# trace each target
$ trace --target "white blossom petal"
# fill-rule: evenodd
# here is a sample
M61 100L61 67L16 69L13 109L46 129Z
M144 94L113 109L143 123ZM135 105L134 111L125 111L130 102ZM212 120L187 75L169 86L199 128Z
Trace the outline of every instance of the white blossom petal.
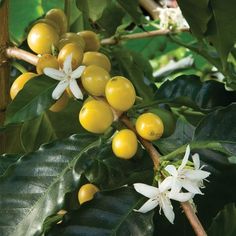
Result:
M202 180L206 178L210 175L210 172L205 171L201 170L197 169L199 170L190 170L186 171L185 176L189 179L194 181L198 181Z
M80 78L86 67L84 66L79 66L78 68L74 70L71 74L71 78L74 79Z
M173 209L173 207L169 198L165 197L161 197L160 200L161 198L161 206L164 213L164 214L169 221L169 222L173 224L175 216Z
M66 80L62 80L62 81L58 83L58 84L54 90L52 94L52 98L56 100L60 98L63 93L68 86L68 81Z
M159 195L159 189L153 186L147 185L148 184L139 183L135 183L134 186L135 190L139 193L145 196L146 197L150 198L154 198Z
M169 195L170 198L177 201L181 202L185 202L188 201L194 197L194 194L192 193L188 193L190 192L186 193L178 192L174 194L170 192Z
M173 165L167 165L165 168L166 171L171 175L176 177L178 174L178 172L175 166Z
M52 68L50 68L46 67L46 69L45 67L43 71L44 73L44 74L56 80L60 80L59 81L64 79L66 75L65 74L63 71L60 71L56 69Z
M75 79L71 79L69 85L69 87L73 95L78 99L83 99L83 95L80 88L79 87L76 80Z
M160 192L164 192L168 190L172 187L173 179L173 177L171 176L166 177L159 185L159 188Z
M195 169L199 169L200 167L200 161L199 154L195 153L196 154L192 155L192 157Z
M152 210L157 206L158 206L159 203L158 202L156 199L152 199L152 198L150 199L144 203L142 207L141 207L137 210L135 210L135 211L143 213L145 213Z
M182 170L186 165L187 164L190 153L190 147L191 146L187 145L184 157L181 164L178 169L178 170Z
M71 54L67 56L63 64L63 70L65 73L66 74L70 74L72 71L72 52Z
M196 182L190 181L186 179L187 180L182 181L182 187L191 193L196 194L203 194L198 186L198 182Z

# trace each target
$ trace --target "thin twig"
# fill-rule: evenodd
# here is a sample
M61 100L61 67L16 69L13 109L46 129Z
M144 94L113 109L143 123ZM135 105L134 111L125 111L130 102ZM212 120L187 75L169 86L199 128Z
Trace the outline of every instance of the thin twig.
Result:
M37 55L31 53L24 50L20 49L16 47L10 47L6 49L6 53L7 57L12 58L14 58L25 61L31 64L36 66L39 58Z
M183 202L182 204L181 202L182 209L183 207L184 212L190 223L197 236L207 236L207 235L203 227L198 218L194 212L194 211L190 203L188 202Z
M169 29L164 29L156 30L145 32L131 34L123 35L118 38L113 37L104 39L101 40L101 44L106 45L111 45L116 44L121 41L126 40L140 39L145 38L159 36L167 35L171 34L175 34L181 32L188 32L189 30L189 28L180 28L182 29L178 29L178 31L174 31Z
M155 20L159 18L159 13L156 11L155 11L159 6L155 1L151 0L139 0L139 4L148 12L151 17Z

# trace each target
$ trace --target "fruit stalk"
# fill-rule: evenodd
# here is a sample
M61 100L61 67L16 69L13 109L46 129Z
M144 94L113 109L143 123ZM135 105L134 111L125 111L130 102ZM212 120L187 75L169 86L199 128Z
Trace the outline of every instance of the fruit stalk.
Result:
M5 116L5 112L7 105L9 102L9 87L10 67L5 51L7 47L9 42L8 25L8 0L4 0L0 7L0 20L1 24L0 33L0 87L1 91L0 100L0 124L1 126L4 122ZM0 150L5 150L5 135L0 135Z
M8 47L6 50L6 56L10 58L13 58L25 61L31 64L36 66L39 58L35 55L31 53L24 50L20 49L16 47Z
M160 159L160 155L156 149L152 144L151 142L145 140L137 134L137 133L133 125L127 116L123 115L120 119L127 127L135 132L139 140L142 144L149 154L153 162L154 166L154 170L158 170ZM190 203L188 202L182 202L181 205L184 211L184 212L190 223L197 236L205 236L207 235L204 229L194 211Z
M151 0L139 0L139 2L140 6L141 6L149 13L151 17L155 20L159 18L159 13L156 11L155 11L158 6L159 6L155 1Z

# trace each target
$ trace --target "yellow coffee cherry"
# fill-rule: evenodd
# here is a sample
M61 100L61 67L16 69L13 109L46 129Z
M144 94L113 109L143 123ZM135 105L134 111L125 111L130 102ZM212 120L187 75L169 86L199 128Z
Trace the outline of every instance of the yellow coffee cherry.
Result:
M45 17L45 19L49 19L57 24L60 30L59 34L61 35L62 34L66 32L67 32L68 25L67 18L63 10L59 9L54 8L56 9L52 9L48 11Z
M79 114L79 120L81 124L87 131L98 134L103 133L109 128L113 121L113 113L111 109L108 104L102 101L98 100L92 100L83 105L83 106Z
M48 67L50 68L59 69L59 65L58 61L56 57L50 54L44 54L40 57L39 58L36 66L36 70L38 74L43 74L43 72L44 68Z
M42 18L42 19L37 20L33 25L40 23L44 23L49 25L53 27L56 31L59 36L60 31L59 26L53 21L49 19Z
M21 89L23 89L24 85L31 79L36 76L37 76L37 74L29 72L25 72L27 73L24 73L17 78L15 80L12 85L10 89L10 96L12 100L13 100Z
M55 112L59 112L63 110L67 105L69 100L69 98L66 92L64 92L62 96L49 108L50 111Z
M63 64L66 58L71 54L72 54L72 69L76 69L82 62L83 58L83 50L79 44L75 43L68 43L70 44L66 44L60 51L58 55L58 59L60 67L63 68Z
M159 116L156 115L152 113L145 113L141 115L140 115L136 121L136 122L135 126L138 134L143 138L147 140L152 141L159 139L162 135L164 131L164 126L162 121Z
M138 146L137 138L135 133L131 130L127 129L124 129L115 134L115 135L112 140L112 149L114 153L118 158L125 159L129 159L133 157L136 154Z
M107 82L105 90L106 99L111 106L117 110L122 111L126 111L132 107L135 101L136 95L134 87L130 81L124 77L120 76L115 76Z
M105 88L106 84L110 78L110 76L108 72L102 68L95 65L91 65L87 67L86 68L81 77L82 84L85 90L90 94L96 96L101 96L105 94Z
M91 31L82 31L77 33L78 35L82 36L85 42L85 51L98 51L100 47L100 42L98 36L95 32Z
M44 23L36 23L31 29L28 35L27 40L29 46L31 50L38 54L44 54L51 53L52 47L57 45L57 44L59 40L59 36L55 28L48 24Z
M103 68L107 71L109 72L111 69L111 65L110 61L106 55L98 52L85 52L84 55L83 59L82 64L86 66L92 65L96 65Z
M95 193L99 191L99 189L94 185L89 183L84 185L79 189L78 196L79 203L82 204L85 202L89 201L93 199Z
M75 33L70 32L66 32L68 33L63 34L60 39L58 45L59 50L61 50L66 44L71 43L76 43L80 45L83 50L84 50L85 46L85 42L83 38L79 35Z

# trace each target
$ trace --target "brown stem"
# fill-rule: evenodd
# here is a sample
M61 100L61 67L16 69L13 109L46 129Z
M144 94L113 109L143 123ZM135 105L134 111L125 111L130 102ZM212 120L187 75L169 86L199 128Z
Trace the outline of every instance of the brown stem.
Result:
M5 118L5 112L7 105L8 104L10 100L9 95L9 86L10 68L7 57L5 53L5 51L7 47L9 42L8 25L8 0L5 0L0 7L0 20L1 24L0 31L0 91L0 124L1 126L4 122ZM3 133L3 135L0 135L0 148L1 152L5 152L6 142L6 137Z
M159 15L157 11L154 10L159 6L155 1L151 0L139 0L139 4L145 9L154 20L159 18Z
M198 218L194 212L194 211L190 203L188 202L183 202L182 204L181 202L182 209L183 207L184 212L190 223L197 236L207 236L207 235L201 223Z
M183 29L178 29L178 31L175 31L167 29L156 30L145 32L130 34L120 36L119 39L114 38L114 37L103 39L101 40L101 44L106 45L111 45L116 44L120 41L125 40L129 40L145 38L157 36L172 34L175 34L179 32L188 32L189 30L189 28L181 28Z
M10 47L6 49L6 53L7 57L12 58L14 58L25 61L31 64L36 66L39 58L38 57L37 55L31 53L24 50L20 49L16 47Z
M159 165L159 161L160 155L156 149L153 146L150 142L144 139L138 135L136 130L132 123L130 121L128 117L124 115L123 114L120 118L121 121L130 129L135 132L139 140L145 148L149 154L152 159L154 165L154 169L157 170L158 170Z

